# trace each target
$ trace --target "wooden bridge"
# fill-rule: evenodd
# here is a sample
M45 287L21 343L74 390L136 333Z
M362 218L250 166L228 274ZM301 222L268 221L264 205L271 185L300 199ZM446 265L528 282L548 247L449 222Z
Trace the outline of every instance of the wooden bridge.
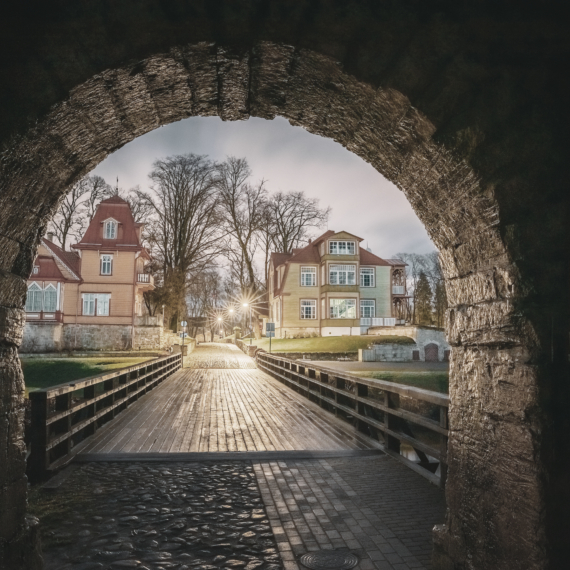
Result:
M36 481L73 459L83 461L149 459L155 454L161 459L190 459L193 454L222 454L226 458L262 453L307 455L386 452L398 458L437 484L443 484L445 476L447 396L385 382L354 377L342 372L315 368L265 354L256 362L232 344L201 344L184 362L184 369L180 369L180 355L169 356L121 370L31 393L33 410L32 443L29 474ZM417 403L412 409L400 407L400 396ZM417 401L427 407L428 414L419 415ZM416 462L405 459L416 453ZM408 421L414 422L414 433L410 429Z

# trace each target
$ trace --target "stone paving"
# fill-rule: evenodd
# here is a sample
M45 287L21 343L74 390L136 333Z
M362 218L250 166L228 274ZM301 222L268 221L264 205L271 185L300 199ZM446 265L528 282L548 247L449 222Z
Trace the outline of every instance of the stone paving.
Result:
M360 558L357 569L401 570L430 568L431 528L444 520L444 500L442 491L388 456L266 461L142 463L89 463L79 467L54 491L43 490L32 503L34 512L41 517L46 570L109 570L132 567L142 570L213 570L225 568L252 570L301 570L298 559L302 554L322 549L348 549Z
M32 503L32 510L41 516L42 538L46 570L95 570L129 568L144 570L188 569L209 570L224 568L251 570L281 570L282 566L251 465L244 462L210 463L143 464L134 462L123 464L101 463L87 464L76 470L55 490L42 492Z

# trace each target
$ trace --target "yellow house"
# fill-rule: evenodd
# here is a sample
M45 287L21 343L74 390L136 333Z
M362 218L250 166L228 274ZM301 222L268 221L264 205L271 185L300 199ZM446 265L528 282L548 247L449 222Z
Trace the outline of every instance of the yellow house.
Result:
M81 241L73 246L74 252L65 252L49 239L42 239L28 286L23 350L86 349L123 349L136 347L136 328L144 312L143 292L154 288L153 277L144 270L150 257L141 240L142 224L135 223L128 203L117 195L101 202Z
M289 253L272 253L269 272L269 290L270 318L275 324L276 338L313 335L325 336L360 335L371 326L393 326L404 323L401 308L407 298L404 275L405 262L398 260L385 260L359 246L363 239L347 232L328 231L302 249L296 249Z

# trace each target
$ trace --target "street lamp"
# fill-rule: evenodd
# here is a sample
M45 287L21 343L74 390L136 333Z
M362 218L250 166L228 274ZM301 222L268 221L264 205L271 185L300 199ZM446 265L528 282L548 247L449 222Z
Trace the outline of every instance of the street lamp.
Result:
M222 319L223 318L219 317L218 316L217 321L221 324ZM220 337L222 337L222 331L220 331Z
M252 343L252 332L253 334L252 327L252 320L251 305L249 305L249 312L250 320L249 318L250 337L250 346ZM246 302L247 303L243 303L243 307L247 308L248 307L248 303Z

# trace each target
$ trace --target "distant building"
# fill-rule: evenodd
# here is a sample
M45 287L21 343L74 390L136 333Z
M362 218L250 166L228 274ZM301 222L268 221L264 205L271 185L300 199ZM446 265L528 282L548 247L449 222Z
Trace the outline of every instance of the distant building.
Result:
M149 331L140 327L144 324L160 325L145 316L143 292L154 288L153 277L145 270L150 257L141 240L142 223L135 223L129 204L117 195L101 202L83 237L78 244L72 245L73 252L64 251L49 239L42 239L32 273L28 281L28 293L25 307L26 323L22 350L35 352L65 349L123 349L148 345L148 339L137 339L137 328L140 334L147 335Z
M346 232L328 231L303 248L295 249L290 253L272 253L270 261L268 294L270 310L270 318L275 324L277 338L313 335L325 336L358 335L365 333L369 327L404 324L406 317L407 300L404 262L396 259L385 260L361 247L362 238Z

